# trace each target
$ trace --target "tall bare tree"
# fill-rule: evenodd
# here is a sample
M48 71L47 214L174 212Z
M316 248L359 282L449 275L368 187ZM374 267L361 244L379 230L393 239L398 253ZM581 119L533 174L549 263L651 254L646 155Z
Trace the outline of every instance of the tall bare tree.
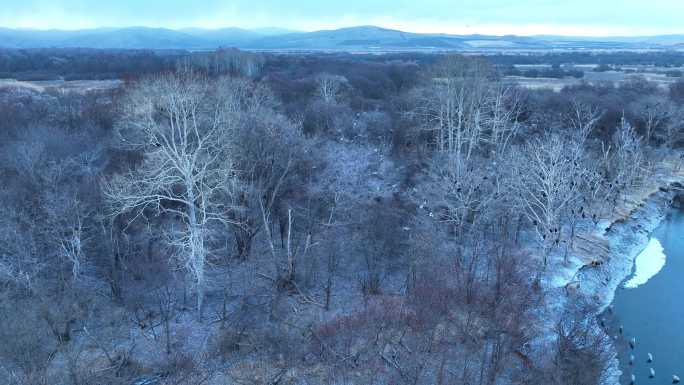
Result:
M518 133L520 126L518 121L521 111L520 94L518 89L502 82L491 82L483 108L484 112L483 125L486 131L484 141L490 146L490 150L496 158L504 155L513 137Z
M457 154L459 158L467 160L480 143L483 132L482 125L484 117L483 109L488 93L488 78L491 73L491 69L484 61L453 55L445 58L434 67L431 75L431 83L419 98L419 106L417 110L428 130L434 131L435 143L438 150Z
M294 124L277 111L279 106L271 92L265 86L241 79L224 79L220 89L226 94L225 99L233 134L232 142L236 144L232 153L235 167L240 170L240 183L234 184L233 198L237 207L231 214L234 222L231 226L236 245L237 256L243 260L249 257L253 240L263 229L262 207L271 220L276 220L280 223L281 239L285 232L286 213L281 204L282 197L288 188L288 184L301 155L307 151L303 146L300 126Z
M469 232L481 230L483 223L487 218L497 192L496 177L491 170L488 170L483 162L477 163L472 161L466 165L463 160L453 155L437 161L434 173L438 183L439 203L446 209L441 219L447 223L453 225L458 239L463 240L469 237Z
M340 94L344 85L347 83L347 79L341 76L331 75L333 74L324 73L316 76L316 92L318 97L326 104L333 104L338 102Z
M612 167L614 168L616 175L616 184L628 188L632 188L639 184L643 178L646 165L646 160L643 151L642 137L639 136L633 126L623 117L613 137L613 146L614 150Z
M545 133L542 137L531 140L522 147L520 152L512 162L514 176L512 185L525 215L533 224L544 246L545 251L560 244L562 231L561 220L566 212L572 208L574 204L582 198L581 184L586 172L582 159L584 153L582 140L575 140L552 133ZM546 264L546 252L544 263Z
M597 124L603 114L596 107L574 100L576 101L572 101L570 111L567 115L566 120L570 128L573 128L573 135L579 135L581 140L586 140L588 136Z
M658 96L651 96L643 100L639 100L637 104L632 109L635 111L641 127L643 128L643 134L645 143L650 143L651 140L660 128L665 125L672 116L673 110L665 98Z
M228 223L231 207L226 199L236 175L228 142L231 134L226 107L209 80L191 71L183 71L177 74L154 77L144 80L131 91L124 106L123 118L118 128L122 143L142 151L144 159L135 169L107 180L103 189L115 214L134 212L136 217L150 212L172 218L170 228L166 232L166 240L175 251L175 256L192 278L197 292L197 309L200 317L206 283L205 272L213 223Z

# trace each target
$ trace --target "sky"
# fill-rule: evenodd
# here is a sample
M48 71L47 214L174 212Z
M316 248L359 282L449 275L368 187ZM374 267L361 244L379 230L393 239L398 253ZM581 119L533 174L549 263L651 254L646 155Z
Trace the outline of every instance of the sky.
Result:
M304 31L309 31L363 25L373 25L413 32L465 34L476 33L498 35L510 34L521 35L626 36L668 34L684 34L684 0L342 0L69 0L2 0L0 7L0 27L13 28L64 29L140 26L180 29L189 27L212 28L234 27L249 28L276 27Z

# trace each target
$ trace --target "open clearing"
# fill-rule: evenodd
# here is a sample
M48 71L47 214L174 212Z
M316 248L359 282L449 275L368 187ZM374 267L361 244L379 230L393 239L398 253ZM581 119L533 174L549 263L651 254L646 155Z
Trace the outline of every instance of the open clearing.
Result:
M98 91L118 88L124 83L120 80L82 80L66 81L62 80L40 81L20 81L13 79L0 79L0 90L7 89L16 89L16 88L32 90L38 92L55 91L65 93L79 93L83 94L93 91Z

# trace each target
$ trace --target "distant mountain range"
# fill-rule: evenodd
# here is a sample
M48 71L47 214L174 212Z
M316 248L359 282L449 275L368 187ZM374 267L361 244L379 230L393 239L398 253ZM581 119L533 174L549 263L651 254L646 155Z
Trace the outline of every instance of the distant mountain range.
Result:
M0 48L76 48L143 49L175 49L198 50L232 47L257 50L298 50L351 51L425 51L446 50L469 51L582 49L591 50L684 49L684 35L670 35L646 37L620 37L508 36L430 34L413 33L371 26L356 27L310 32L300 32L274 28L267 28L250 30L237 28L212 29L190 28L178 30L142 27L85 29L81 30L41 30L0 28Z

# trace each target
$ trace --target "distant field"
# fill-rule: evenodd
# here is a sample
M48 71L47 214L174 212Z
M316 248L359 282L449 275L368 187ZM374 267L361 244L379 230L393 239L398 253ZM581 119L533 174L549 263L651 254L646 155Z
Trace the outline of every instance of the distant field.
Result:
M635 77L642 77L657 84L664 89L681 78L667 76L667 71L678 70L684 70L680 67L664 67L631 65L627 66L619 66L620 70L598 72L594 71L598 64L582 64L580 65L563 65L562 68L568 70L575 69L584 71L584 77L580 79L571 77L555 78L516 76L505 76L506 80L529 89L548 89L558 92L564 87L580 84L586 82L593 84L601 82L610 82L619 85ZM120 80L69 80L23 81L12 79L0 79L0 90L11 88L18 89L26 89L38 92L54 91L61 92L85 93L93 91L114 89L119 87L124 83ZM532 65L514 65L519 70L547 70L551 68L551 64L534 64Z
M106 90L120 87L124 83L120 80L83 80L65 81L61 80L47 81L20 81L12 79L0 79L0 90L5 89L28 89L38 92L55 91L62 92L85 93L93 91Z
M634 77L642 77L650 81L658 84L661 88L666 88L680 78L666 76L666 70L673 70L670 68L646 67L631 66L629 69L636 72L630 73L622 71L613 71L597 72L593 71L594 65L581 65L574 68L585 70L583 79L569 78L533 78L521 76L508 76L504 78L509 81L513 82L523 87L531 89L550 89L559 92L563 87L580 84L586 82L593 84L601 82L610 82L619 85ZM551 66L539 65L522 65L517 67L524 69L533 69L548 68Z

